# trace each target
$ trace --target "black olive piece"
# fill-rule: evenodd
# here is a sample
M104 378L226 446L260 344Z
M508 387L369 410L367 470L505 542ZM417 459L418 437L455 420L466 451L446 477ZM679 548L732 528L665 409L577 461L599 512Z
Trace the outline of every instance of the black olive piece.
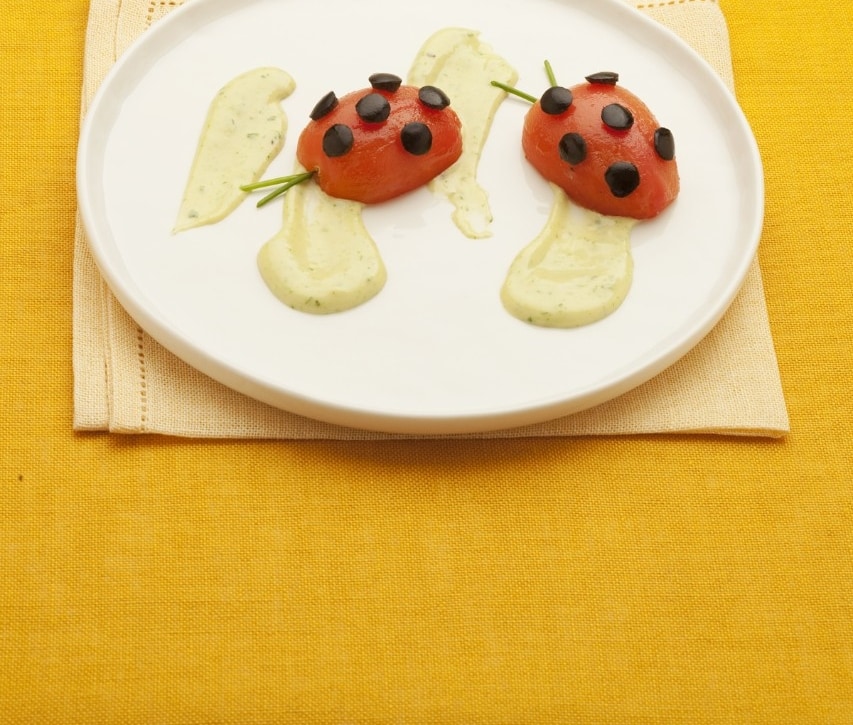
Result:
M424 86L419 89L418 96L420 101L429 108L436 110L442 110L450 105L450 100L446 94L440 89L433 86Z
M313 109L309 115L311 119L317 121L333 110L338 104L338 99L333 91L331 91L324 96L323 96Z
M612 194L618 198L624 198L631 194L640 185L640 175L636 166L632 163L625 161L619 161L610 165L605 173L605 180Z
M353 145L354 141L352 130L347 126L343 124L334 124L324 133L322 146L324 153L329 157L339 157L344 155L350 151Z
M378 93L370 93L358 101L355 106L358 116L364 121L370 123L380 123L384 121L389 117L391 109L390 104L384 96Z
M540 99L540 107L546 114L553 115L558 115L564 112L571 106L573 99L573 95L570 89L558 86L552 86L545 91Z
M675 153L675 147L673 134L670 130L664 127L659 127L654 134L654 143L655 149L660 158L667 161L673 160Z
M619 74L614 72L605 71L603 72L598 72L585 77L586 81L592 84L616 85L619 79Z
M626 108L620 104L613 103L606 106L602 109L601 116L602 121L609 127L615 130L629 130L633 124L634 120L632 113Z
M406 151L417 156L426 154L430 150L432 143L432 135L430 129L426 124L419 122L410 122L405 125L401 131L400 137L403 146Z
M587 147L584 138L578 133L571 132L564 135L558 144L560 157L565 161L571 165L576 165L585 160L587 153Z
M394 74L386 73L375 73L368 77L372 88L389 92L396 92L402 83L402 79Z

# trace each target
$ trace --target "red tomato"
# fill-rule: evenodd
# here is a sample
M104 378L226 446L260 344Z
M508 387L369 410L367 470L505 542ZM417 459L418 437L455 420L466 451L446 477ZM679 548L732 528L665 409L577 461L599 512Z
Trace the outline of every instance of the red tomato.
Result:
M308 171L313 170L318 184L328 195L366 203L382 202L422 186L454 163L462 153L461 123L457 115L449 106L449 100L443 92L431 86L420 88L401 85L401 79L388 73L371 76L371 87L348 94L338 100L333 93L327 94L312 111L311 120L300 136L297 147L297 159Z
M646 219L656 216L675 199L679 191L679 177L674 155L674 144L671 132L660 126L649 109L638 97L616 84L617 74L602 73L587 77L589 82L566 88L552 87L532 106L525 119L522 141L525 156L544 178L560 187L580 206L607 215Z

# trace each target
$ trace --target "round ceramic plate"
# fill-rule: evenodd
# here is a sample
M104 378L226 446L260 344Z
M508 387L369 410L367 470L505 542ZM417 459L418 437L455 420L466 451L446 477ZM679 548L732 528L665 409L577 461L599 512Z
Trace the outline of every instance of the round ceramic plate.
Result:
M224 384L274 406L331 423L394 432L433 434L484 431L544 421L599 404L639 385L679 359L713 327L737 293L755 253L763 219L763 176L755 142L737 103L712 69L676 36L618 0L494 0L488 4L445 0L401 6L398 0L325 0L193 0L153 26L116 64L89 109L79 145L78 190L81 213L97 265L118 300L149 334L186 362ZM297 136L313 105L330 89L342 94L366 86L369 74L384 70L404 77L423 42L435 31L448 26L471 28L519 71L518 86L537 97L548 86L542 63L549 60L561 85L572 85L598 70L619 71L621 84L641 97L675 135L682 191L675 203L659 217L633 229L634 283L622 307L602 321L576 329L543 329L516 320L503 309L498 294L511 260L540 232L551 206L552 190L523 159L519 137L527 103L511 96L499 107L478 171L495 213L490 239L469 240L451 223L449 203L424 189L365 210L365 221L387 266L388 284L373 300L351 311L327 316L306 315L284 306L268 291L256 267L256 252L281 227L281 202L256 209L252 196L222 222L175 235L171 233L206 112L218 88L255 66L278 66L294 76L298 89L282 103L291 123L285 145L264 176L290 173Z

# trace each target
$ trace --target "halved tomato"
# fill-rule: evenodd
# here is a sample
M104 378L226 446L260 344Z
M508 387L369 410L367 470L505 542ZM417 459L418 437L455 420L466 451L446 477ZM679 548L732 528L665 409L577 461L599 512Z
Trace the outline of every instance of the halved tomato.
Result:
M375 203L388 200L422 186L454 163L462 153L461 121L450 107L450 99L439 89L432 86L416 87L403 85L400 77L380 72L370 77L371 87L350 93L338 99L332 91L318 102L311 114L311 120L300 136L297 147L297 159L308 171L312 171L319 186L331 196L367 203Z
M523 129L522 144L525 156L543 177L562 188L573 201L582 207L607 215L646 219L656 216L675 199L679 191L679 179L672 132L660 125L644 102L631 92L617 85L618 75L606 72L587 76L587 82L567 88L556 86L549 88L527 113Z

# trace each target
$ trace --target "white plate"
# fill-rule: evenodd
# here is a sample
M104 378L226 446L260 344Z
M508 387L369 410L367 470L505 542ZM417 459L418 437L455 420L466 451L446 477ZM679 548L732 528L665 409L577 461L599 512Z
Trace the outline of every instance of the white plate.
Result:
M713 327L736 295L755 253L763 219L763 175L755 142L737 103L710 67L676 36L618 0L439 0L401 5L399 0L239 0L192 0L155 25L117 62L90 108L80 140L78 168L79 204L97 265L119 301L148 333L185 361L222 383L274 406L333 423L384 431L432 434L482 431L539 422L600 404L644 382L683 356ZM342 94L367 85L368 75L381 70L405 76L417 51L430 34L445 26L470 27L519 70L518 86L538 97L547 85L542 63L547 57L563 86L599 70L617 70L622 85L638 94L675 134L682 190L675 204L658 219L638 225L631 234L636 276L623 307L603 321L579 329L557 330L532 327L506 314L497 295L511 260L541 229L551 205L551 190L523 159L519 136L527 103L509 98L499 109L479 170L496 214L491 239L474 241L463 237L450 221L450 205L423 190L366 211L365 219L386 264L389 282L376 298L351 312L322 317L297 313L277 301L263 284L256 267L256 252L280 227L280 202L257 210L251 198L222 223L172 236L171 232L203 120L215 92L237 74L265 64L286 69L297 80L297 91L283 102L291 124L284 149L265 175L290 173L297 135L315 102L330 89Z

